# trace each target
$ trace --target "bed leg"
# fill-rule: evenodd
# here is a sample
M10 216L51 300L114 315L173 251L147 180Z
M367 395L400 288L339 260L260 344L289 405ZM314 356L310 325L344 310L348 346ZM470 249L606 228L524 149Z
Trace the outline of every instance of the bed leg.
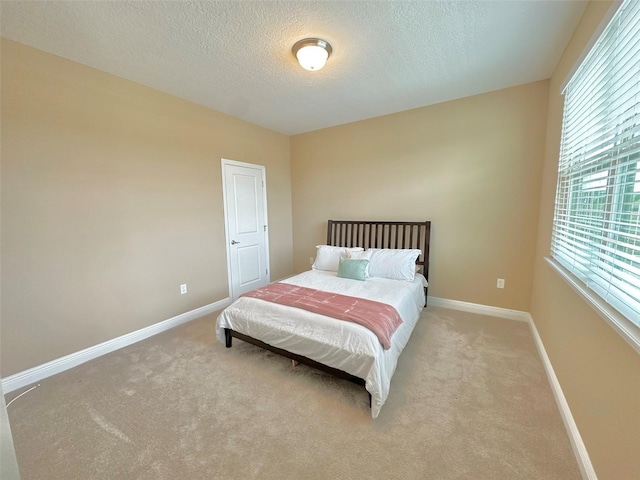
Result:
M369 400L369 406L371 409L372 405L372 397L371 393L368 392Z
M426 287L424 288L425 296L425 305L423 306L427 307L427 300L428 296L427 298L428 288Z
M232 337L231 330L227 328L224 329L225 333L225 344L226 348L231 348L232 344Z

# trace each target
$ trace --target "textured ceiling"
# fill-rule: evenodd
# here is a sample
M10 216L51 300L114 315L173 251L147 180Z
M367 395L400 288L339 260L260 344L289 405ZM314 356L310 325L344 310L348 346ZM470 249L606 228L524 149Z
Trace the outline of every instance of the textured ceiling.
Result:
M580 1L362 1L358 2L338 1L203 1L2 1L0 26L2 36L96 68L286 134L294 134L401 111L543 79L549 78L587 3ZM324 70L308 73L297 65L290 48L298 39L315 35L330 42L334 51Z

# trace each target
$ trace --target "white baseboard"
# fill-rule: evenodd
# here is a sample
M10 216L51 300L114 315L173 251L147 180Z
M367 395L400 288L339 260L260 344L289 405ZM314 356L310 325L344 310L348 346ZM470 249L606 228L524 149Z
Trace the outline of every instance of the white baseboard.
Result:
M531 315L527 312L506 309L434 297L428 297L427 305L435 306L468 312L527 322L530 327L531 332L546 373L559 410L581 473L584 480L598 480L589 456L561 387Z
M520 321L529 322L530 315L527 312L502 308L477 304L454 300L445 299L437 297L428 296L427 305L429 305L473 313Z
M5 394L64 371L103 355L140 341L170 329L221 309L229 305L231 299L225 299L203 306L141 329L71 354L1 379L2 389Z
M588 480L598 480L587 450L582 439L563 392L550 360L548 356L531 315L527 314L529 323L533 338L541 358L559 410L569 437L570 442L577 460L583 479Z

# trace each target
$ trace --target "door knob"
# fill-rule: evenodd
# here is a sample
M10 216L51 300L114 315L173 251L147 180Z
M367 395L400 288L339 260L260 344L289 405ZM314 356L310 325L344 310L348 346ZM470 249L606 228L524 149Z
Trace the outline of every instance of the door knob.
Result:
M232 239L231 244L234 245L241 243L234 240L233 241Z

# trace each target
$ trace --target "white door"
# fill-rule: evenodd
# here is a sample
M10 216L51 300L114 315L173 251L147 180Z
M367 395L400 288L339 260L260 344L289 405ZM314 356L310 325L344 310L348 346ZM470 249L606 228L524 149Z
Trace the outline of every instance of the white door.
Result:
M222 159L223 183L225 214L230 296L232 301L247 291L264 286L269 283L268 247L266 201L265 168L262 166Z

